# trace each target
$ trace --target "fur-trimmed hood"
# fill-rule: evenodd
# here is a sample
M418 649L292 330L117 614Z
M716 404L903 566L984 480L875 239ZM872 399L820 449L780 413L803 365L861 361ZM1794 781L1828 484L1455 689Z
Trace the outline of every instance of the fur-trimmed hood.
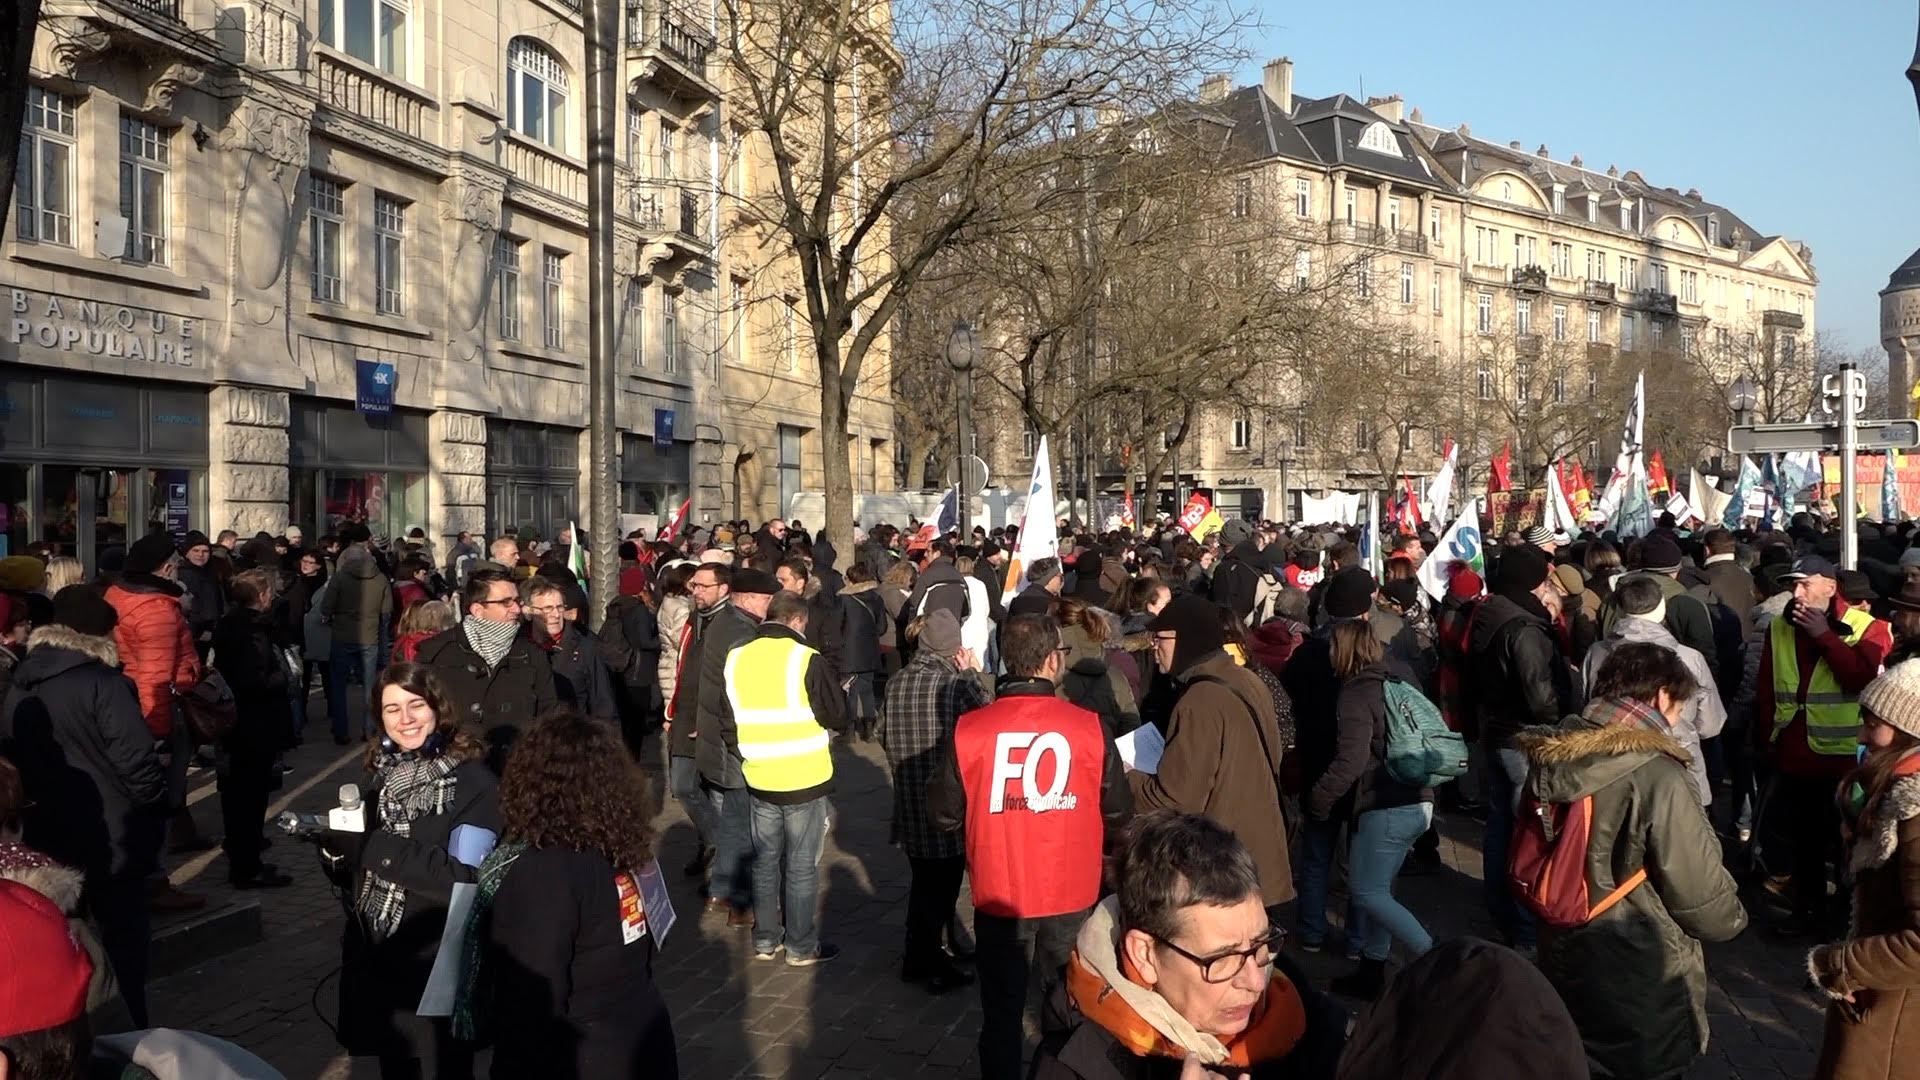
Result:
M68 916L78 915L85 876L79 870L59 865L40 866L18 867L0 866L0 880L10 880L26 886L41 894Z
M1569 802L1590 795L1655 760L1667 757L1683 768L1691 758L1671 736L1640 727L1618 724L1596 725L1582 717L1571 717L1559 727L1528 727L1514 734L1513 745L1527 756L1530 766L1530 785L1538 797L1549 802Z
M48 625L34 629L29 637L27 654L16 669L15 682L24 687L30 687L86 663L96 661L117 671L121 662L114 639L110 636L85 635L63 625Z
M1855 837L1849 860L1850 868L1854 873L1884 865L1891 859L1898 845L1898 831L1902 822L1920 815L1920 776L1907 776L1894 779L1882 797L1871 830Z

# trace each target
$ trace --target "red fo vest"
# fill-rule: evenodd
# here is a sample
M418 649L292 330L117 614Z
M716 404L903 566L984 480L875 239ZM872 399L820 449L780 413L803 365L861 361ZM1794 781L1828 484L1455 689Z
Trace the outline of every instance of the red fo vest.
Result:
M967 800L965 839L974 903L979 911L1007 918L1037 918L1085 910L1097 901L1101 879L1104 824L1099 805L1107 740L1097 714L1045 694L1013 694L959 717L954 736L956 759Z

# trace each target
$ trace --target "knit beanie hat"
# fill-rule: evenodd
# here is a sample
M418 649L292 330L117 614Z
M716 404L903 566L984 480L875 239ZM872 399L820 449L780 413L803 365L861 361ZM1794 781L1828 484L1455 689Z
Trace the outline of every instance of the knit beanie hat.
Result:
M83 1015L92 969L91 962L71 931L66 916L47 898L29 886L10 880L0 880L0 954L8 958L7 975L0 982L0 1038L60 1027Z
M185 553L196 547L212 547L212 542L204 532L196 531L188 531L182 538L179 544L179 551Z
M1642 567L1649 571L1665 573L1676 572L1682 564L1683 558L1678 542L1669 535L1657 532L1646 537L1642 544L1640 555Z
M952 657L962 646L961 625L950 609L938 608L927 616L918 639L919 645L930 650L933 654L944 657Z
M1209 654L1222 648L1224 640L1219 613L1210 601L1196 594L1185 594L1174 599L1148 623L1147 629L1153 633L1172 631L1178 636L1170 670L1177 676Z
M127 550L123 565L124 572L132 574L151 574L156 572L176 553L173 541L165 532L153 532L134 542Z
M1549 562L1546 555L1540 549L1530 546L1520 546L1504 549L1494 576L1496 588L1503 591L1531 591L1545 582L1549 572Z
M1480 596L1484 591L1484 582L1479 573L1463 565L1452 574L1448 581L1447 592L1456 599L1465 600Z
M1548 543L1555 542L1556 538L1552 530L1544 525L1536 524L1528 529L1523 535L1523 539L1527 544L1543 548Z
M53 598L53 623L92 637L106 637L112 634L118 622L118 611L106 600L98 589L88 584L74 584L62 588Z
M1912 736L1920 737L1920 663L1906 661L1889 667L1862 690L1858 700L1859 706L1893 727Z
M1358 618L1371 608L1376 585L1371 575L1357 566L1337 572L1328 582L1323 599L1323 607L1330 618L1339 619Z

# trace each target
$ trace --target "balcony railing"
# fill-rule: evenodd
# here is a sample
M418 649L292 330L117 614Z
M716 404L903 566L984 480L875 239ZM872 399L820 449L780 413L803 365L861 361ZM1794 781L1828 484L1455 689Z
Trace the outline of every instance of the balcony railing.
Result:
M1678 313L1677 306L1677 297L1673 293L1654 288L1648 288L1637 291L1634 305L1657 316L1668 317L1676 317Z
M1537 265L1515 266L1512 271L1512 282L1517 288L1534 291L1544 291L1547 286L1547 272L1544 267Z
M112 0L119 6L161 16L176 22L180 22L180 0Z
M1401 251L1424 254L1428 249L1428 238L1423 234L1414 230L1400 230L1392 234L1392 245Z
M1799 313L1776 309L1763 310L1762 317L1763 326L1772 327L1782 327L1799 330L1804 328L1804 317Z
M656 52L684 70L687 75L703 82L709 78L709 62L716 43L712 35L692 17L663 0L641 0L627 6L627 45L630 50Z
M676 231L693 239L704 240L705 232L701 211L701 201L697 192L683 188L679 193L679 215Z
M1516 334L1516 352L1520 357L1537 358L1543 353L1543 339L1540 334L1528 332Z
M1617 298L1616 287L1610 283L1592 280L1587 280L1584 285L1584 295L1587 300L1604 303L1614 303Z

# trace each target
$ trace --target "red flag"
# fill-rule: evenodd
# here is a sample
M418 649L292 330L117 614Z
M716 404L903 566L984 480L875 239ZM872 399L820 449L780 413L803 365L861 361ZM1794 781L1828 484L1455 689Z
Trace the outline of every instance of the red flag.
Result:
M684 522L690 507L690 498L687 498L672 514L665 525L661 526L656 535L656 540L677 538L681 527Z
M1120 517L1122 526L1128 529L1136 528L1136 520L1133 502L1130 490L1123 494L1123 503Z
M1401 507L1400 523L1409 534L1416 534L1424 522L1420 510L1418 497L1411 478L1403 473L1404 494Z
M1671 496L1671 490L1669 478L1659 451L1655 449L1650 456L1648 464L1648 489L1650 498L1660 499L1663 506L1665 500Z
M1510 490L1510 463L1511 447L1510 440L1503 444L1501 452L1492 459L1491 466L1492 473L1488 492L1500 492Z

